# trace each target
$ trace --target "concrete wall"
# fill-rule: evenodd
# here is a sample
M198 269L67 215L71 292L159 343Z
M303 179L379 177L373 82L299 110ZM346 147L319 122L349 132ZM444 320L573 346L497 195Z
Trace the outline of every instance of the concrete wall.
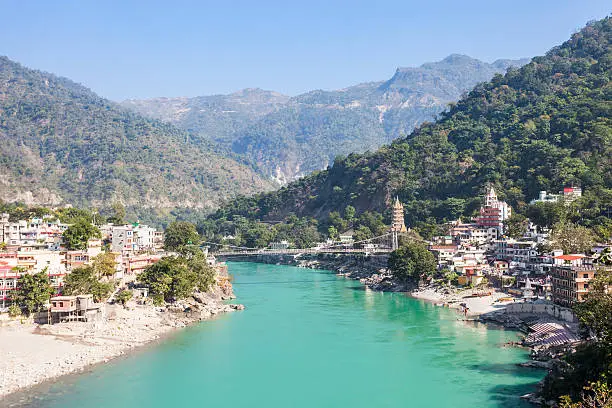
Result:
M574 312L570 309L553 304L535 303L522 303L515 303L509 304L506 308L507 313L543 314L547 314L561 320L571 323L577 322Z

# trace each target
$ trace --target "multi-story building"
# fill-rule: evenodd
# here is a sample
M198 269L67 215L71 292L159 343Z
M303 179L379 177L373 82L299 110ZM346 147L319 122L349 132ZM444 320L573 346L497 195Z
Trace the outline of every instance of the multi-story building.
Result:
M8 214L0 214L0 242L4 242L7 246L16 247L22 245L28 245L44 243L48 249L54 250L58 250L62 242L62 234L68 226L50 218L33 218L29 221L25 220L21 220L14 222L9 222L9 218Z
M508 261L511 269L520 269L527 273L532 270L531 266L539 256L539 253L537 249L537 244L535 241L525 240L503 239L505 240L495 240L494 251L495 259L502 259Z
M596 269L592 263L592 258L586 256L581 254L570 254L554 256L554 264L551 269L552 287L552 297L554 302L560 305L569 307L575 303L584 300L584 296L588 293L590 281L595 277Z
M455 243L462 246L477 246L482 247L485 249L492 249L492 243L499 238L500 230L496 227L487 227L472 223L464 223L456 222L451 225L450 234Z
M501 231L503 226L503 222L511 216L511 207L505 202L499 201L494 189L490 187L486 195L484 204L480 209L479 215L476 219L476 225L483 227L493 227L498 229Z
M16 289L19 278L24 274L32 274L42 272L47 273L51 285L57 294L61 290L67 271L65 266L64 257L62 253L58 251L52 251L35 246L21 246L18 251L14 251L0 252L0 307L6 307L11 298L12 292Z
M563 199L565 203L570 203L579 198L582 196L582 189L579 187L573 186L571 187L565 187L562 192L563 194Z
M483 248L488 250L492 250L494 241L499 238L500 233L500 229L494 227L476 226L471 230L471 234L469 242L473 245L476 245Z
M157 231L157 229L154 233L154 247L157 249L163 249L164 245L164 235L163 231Z
M16 222L7 222L2 224L3 230L3 242L9 246L13 246L13 247L21 245L22 241L22 232L24 233L28 228L28 224L25 220L21 220Z
M129 257L123 257L122 260L123 273L127 275L136 275L142 272L148 266L157 262L162 258L158 255L144 254L141 255L136 255Z
M126 255L133 253L136 248L136 243L134 239L134 231L132 225L124 225L120 226L112 226L111 247L111 251L120 253Z
M137 250L141 251L144 250L151 250L155 249L155 237L156 229L145 225L138 225L133 228L134 234L134 238Z
M17 267L17 254L14 252L0 252L0 306L2 309L6 308L11 300L12 294L16 288L18 279L21 273L19 271Z
M437 260L439 269L440 268L448 267L452 265L453 258L458 251L458 245L445 245L433 244L429 246L429 250L433 253Z

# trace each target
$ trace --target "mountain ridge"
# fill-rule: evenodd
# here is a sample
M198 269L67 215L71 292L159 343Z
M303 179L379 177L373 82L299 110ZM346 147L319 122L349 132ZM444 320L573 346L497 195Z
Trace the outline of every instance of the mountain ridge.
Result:
M474 85L509 67L522 65L526 60L498 60L491 64L460 54L452 54L441 61L423 64L418 67L399 67L391 78L386 81L367 82L336 90L314 90L292 97L278 96L257 112L237 108L239 113L230 113L212 105L213 96L189 98L179 107L190 112L181 111L181 117L176 115L177 107L173 107L158 100L124 101L122 104L142 114L165 120L199 135L201 139L213 140L231 151L265 175L284 183L315 170L320 170L331 164L336 156L375 149L401 135L408 133L416 126L426 120L432 120L452 102ZM218 96L224 101L219 103L227 109L232 95L239 95L242 90L231 94ZM273 95L273 91L262 91ZM239 98L233 102L240 104Z
M167 211L177 207L212 209L238 192L253 192L269 189L273 186L255 174L247 167L213 152L208 143L193 143L189 133L166 123L141 116L111 101L100 97L89 89L66 78L28 68L5 57L0 57L0 175L0 199L11 202L24 201L29 204L59 205L69 203L74 205L104 207L115 201L123 202L128 207Z

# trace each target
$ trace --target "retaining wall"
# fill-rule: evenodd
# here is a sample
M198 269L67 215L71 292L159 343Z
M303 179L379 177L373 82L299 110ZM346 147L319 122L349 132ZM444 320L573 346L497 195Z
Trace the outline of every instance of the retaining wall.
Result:
M571 323L576 322L576 318L572 310L567 308L552 304L534 303L512 303L507 305L506 310L507 313L543 314L547 314L558 319Z

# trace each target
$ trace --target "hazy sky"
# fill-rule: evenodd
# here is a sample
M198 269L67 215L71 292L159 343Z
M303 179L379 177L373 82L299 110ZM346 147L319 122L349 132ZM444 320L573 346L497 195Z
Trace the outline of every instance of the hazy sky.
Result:
M101 95L116 100L162 96L191 96L230 92L247 87L259 87L293 95L313 89L336 89L361 82L388 79L398 66L413 66L441 59L451 53L462 53L490 62L499 58L513 58L538 56L565 40L588 21L605 17L610 11L609 0L503 0L472 1L468 0L325 1L196 1L174 0L163 1L65 0L0 0L0 53L27 66L64 76L88 86Z

